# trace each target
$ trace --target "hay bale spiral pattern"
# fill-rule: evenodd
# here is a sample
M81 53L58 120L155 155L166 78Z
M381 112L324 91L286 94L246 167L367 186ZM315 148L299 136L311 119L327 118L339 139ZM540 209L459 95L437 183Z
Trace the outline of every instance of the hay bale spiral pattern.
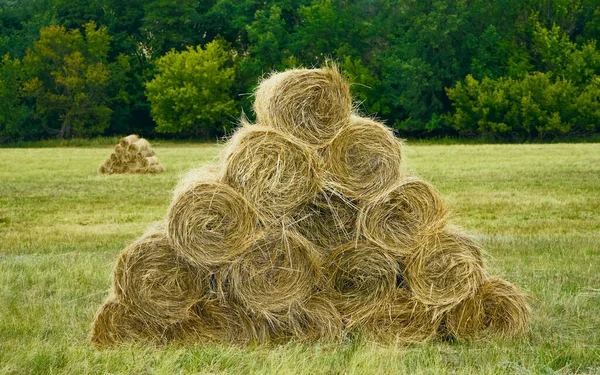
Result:
M404 179L386 195L381 196L370 204L363 207L359 215L358 224L362 235L371 241L393 252L399 256L406 255L414 245L414 240L424 233L431 232L443 227L446 222L446 207L438 194L430 184L416 177L409 177Z
M268 127L246 125L236 132L225 152L223 174L222 181L238 191L268 219L277 218L288 215L295 208L309 201L319 192L321 185L318 172L316 153L282 133Z
M114 272L114 291L117 297L125 301L144 319L150 319L159 318L161 322L176 323L188 317L190 308L204 295L204 291L201 287L206 276L198 269L192 267L178 257L168 240L164 230L159 229L144 236L127 247L119 257Z
M218 182L206 181L199 181L180 188L167 213L167 233L176 250L183 258L196 265L203 267L222 264L231 260L244 252L254 239L259 220L256 212L246 199L229 186Z
M329 142L348 121L352 107L352 102L348 84L337 69L334 67L326 69L296 69L274 74L261 82L255 94L254 110L259 123L278 129L299 139L311 146L320 146Z
M369 119L353 116L348 125L340 131L328 146L323 149L323 164L326 186L354 200L368 201L390 190L401 179L402 145L389 129L382 124Z

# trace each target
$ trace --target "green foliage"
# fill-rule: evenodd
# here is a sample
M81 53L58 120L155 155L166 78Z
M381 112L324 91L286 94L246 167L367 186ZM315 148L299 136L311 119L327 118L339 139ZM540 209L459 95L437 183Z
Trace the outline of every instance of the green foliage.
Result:
M28 50L23 60L27 78L22 87L23 94L35 101L35 115L41 122L47 134L63 138L78 136L91 136L101 134L109 125L111 111L109 107L108 86L110 82L110 71L106 60L109 47L110 39L105 27L97 28L94 22L85 25L84 36L78 29L67 32L63 26L51 26L40 30L40 40L35 42L33 48Z
M179 133L208 136L219 130L226 130L229 126L229 116L235 115L235 104L231 97L230 89L233 85L235 70L231 65L233 59L227 49L227 45L221 41L214 41L207 44L204 49L199 46L195 48L190 47L185 51L181 52L171 51L156 61L157 73L152 81L146 84L147 95L151 105L151 113L157 124L156 131L166 133Z
M9 54L5 54L0 62L0 106L3 110L0 113L0 143L5 139L10 139L17 138L23 135L22 124L27 111L26 107L22 105L21 99L19 95L19 90L22 78L22 69L21 62L17 59L12 60Z
M571 82L580 101L578 107L593 107L594 83L600 69L600 10L596 0L487 0L423 1L359 0L355 1L289 0L184 0L175 2L167 0L0 0L0 56L8 53L26 66L27 96L21 103L26 113L35 113L37 118L24 117L29 123L15 137L50 137L62 123L59 114L67 112L64 100L42 100L33 83L28 58L23 60L27 50L34 50L41 29L55 25L85 33L85 25L92 20L111 38L106 50L87 52L85 47L64 47L73 51L80 48L84 66L89 63L89 55L105 55L101 62L110 74L99 101L110 110L109 123L89 133L122 134L136 131L145 134L165 130L152 119L145 86L159 73L158 60L170 51L185 52L191 46L204 46L218 39L226 42L233 58L227 66L235 69L233 84L224 88L228 94L220 102L234 101L234 106L250 112L253 92L259 79L269 72L298 66L313 67L332 59L339 64L353 83L352 88L362 111L379 117L400 131L402 136L434 137L455 136L457 131L447 121L454 105L445 91L470 74L476 81L510 79L521 82L537 72L548 74L551 85L560 79ZM61 62L45 59L46 68L36 67L43 88L48 91L51 71L61 71ZM222 134L223 119L219 119L207 133ZM582 131L585 126L569 120L569 133ZM174 137L195 134L183 131L168 130ZM593 113L591 109L569 117L593 119L581 113ZM565 129L564 125L556 126L557 117L552 117L553 128ZM96 107L80 104L81 112ZM107 116L96 113L88 117L100 116L102 124ZM85 44L95 49L93 39ZM550 134L563 134L558 129ZM561 113L572 111L563 107ZM533 97L534 102L544 100Z
M459 82L456 87L447 90L449 98L453 101L455 112L448 118L455 129L464 134L490 133L505 137L517 136L529 138L536 137L541 138L551 135L563 134L570 131L587 132L600 130L600 110L598 77L586 87L577 87L570 81L561 78L553 79L552 74L540 72L526 75L523 79L502 78L494 80L488 78L478 81L469 75L463 83Z

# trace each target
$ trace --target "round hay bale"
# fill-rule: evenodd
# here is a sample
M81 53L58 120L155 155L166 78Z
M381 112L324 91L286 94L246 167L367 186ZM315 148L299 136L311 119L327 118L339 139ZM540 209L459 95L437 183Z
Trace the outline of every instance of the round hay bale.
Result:
M322 154L325 183L328 188L339 192L353 200L368 201L386 193L397 184L401 177L402 147L401 141L396 138L391 130L381 124L370 119L363 118L353 115L348 126L341 130L328 146L324 148Z
M328 260L326 276L331 289L330 296L344 317L348 319L348 326L352 326L356 321L360 321L363 315L368 314L375 308L389 299L396 287L397 274L400 270L398 263L388 251L374 244L366 242L349 242L335 249Z
M119 143L120 144L116 144L114 148L114 153L117 157L119 159L126 158L127 156L127 150L128 145L123 146Z
M124 137L120 139L119 144L122 148L126 148L131 144L139 140L140 139L138 135L134 134L131 134L131 135Z
M150 166L156 165L160 164L160 162L156 156L147 157L143 157L142 155L144 162L145 160L145 167Z
M143 151L147 151L151 149L150 143L146 140L147 139L142 138L128 145L128 152L131 153L137 154L143 152Z
M339 195L328 192L320 192L312 202L304 206L298 213L294 215L294 223L300 234L304 236L316 245L324 256L328 257L334 249L343 244L353 240L356 236L356 227L358 208L355 202L351 201L347 198Z
M312 342L316 341L335 342L341 339L343 331L343 322L340 314L333 302L323 295L318 294L314 294L306 301L293 307L287 316L284 333L281 338L291 340Z
M454 228L447 227L424 234L415 239L415 248L404 257L404 279L417 300L424 304L443 310L448 310L468 298L472 297L483 282L485 275L482 252L481 248L468 236Z
M246 308L254 314L275 319L275 314L288 311L291 305L301 302L309 296L314 286L320 278L320 258L313 245L303 237L293 231L273 227L264 231L239 257L223 267L217 274L217 285L225 299L233 301Z
M155 174L164 172L164 167L160 164L154 164L156 165L151 165L145 168L143 173L146 173Z
M415 343L421 343L435 339L438 335L441 325L443 319L441 314L436 314L435 310L424 305L412 298L409 292L405 289L396 289L392 297L369 315L362 324L356 326L355 330L363 334L367 339L387 343L392 343L404 345Z
M489 338L494 336L505 337L519 337L524 335L528 332L530 323L530 308L524 295L516 286L498 277L492 277L485 280L475 295L462 302L456 309L450 311L446 319L446 326L449 332L458 338L475 339Z
M164 229L159 226L134 242L123 251L116 264L114 272L114 290L117 297L131 306L144 318L165 325L182 321L188 318L190 308L204 295L208 284L206 272L198 268L193 268L179 257L169 242Z
M213 298L207 298L200 301L192 308L190 317L186 320L170 327L170 336L175 340L189 342L201 342L206 341L229 344L234 343L240 344L249 343L255 339L254 328L248 326L248 321L242 309L235 305Z
M273 219L288 215L291 211L313 199L320 189L321 185L318 172L317 155L311 150L282 133L269 127L254 125L245 125L236 132L230 141L224 155L224 167L222 173L222 181L241 193L244 197L260 211L265 219Z
M121 159L117 156L118 155L114 153L110 155L110 160L113 162L117 162Z
M358 216L358 223L361 235L380 246L385 248L400 256L405 255L412 249L414 238L424 232L431 231L444 226L446 222L446 206L434 188L426 182L416 177L409 177L404 179L399 183L388 193L363 206Z
M259 123L276 128L299 139L312 146L320 146L331 140L335 135L348 121L352 108L352 101L348 84L341 75L336 66L330 68L316 69L295 69L273 74L260 83L255 94L254 110Z
M157 326L150 321L141 319L127 306L112 296L99 309L94 319L89 336L90 342L95 346L101 348L113 346L128 341L148 341L156 343L165 342L166 336L164 327Z
M244 197L227 185L212 181L196 181L184 186L179 186L167 213L167 233L176 250L180 255L193 264L200 266L214 266L223 264L243 253L252 241L258 226L258 215L253 207L248 203Z
M155 156L155 152L152 150L143 150L141 153L142 156L145 157L150 157Z

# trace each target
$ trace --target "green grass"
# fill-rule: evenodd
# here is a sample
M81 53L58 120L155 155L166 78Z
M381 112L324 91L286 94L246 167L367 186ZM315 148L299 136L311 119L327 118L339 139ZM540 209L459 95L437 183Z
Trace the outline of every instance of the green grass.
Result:
M0 149L0 373L117 373L342 374L420 373L437 374L513 374L600 373L600 144L516 145L416 145L407 147L407 169L434 183L454 210L454 221L478 237L488 251L488 268L520 286L530 294L535 309L531 335L527 339L468 343L436 343L406 348L376 346L362 341L334 346L289 344L272 348L240 348L198 343L192 347L149 348L132 345L113 350L95 351L85 339L95 311L110 291L111 271L117 254L150 223L164 217L172 188L183 171L211 160L219 150L215 145L189 145L162 143L155 150L168 171L157 176L98 176L95 169L111 152L110 148L64 148Z

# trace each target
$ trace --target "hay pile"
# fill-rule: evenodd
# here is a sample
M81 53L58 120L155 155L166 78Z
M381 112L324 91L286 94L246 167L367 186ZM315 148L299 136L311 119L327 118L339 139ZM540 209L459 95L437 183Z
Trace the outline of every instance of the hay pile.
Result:
M126 137L121 138L118 144L114 146L114 151L106 161L99 167L98 172L101 174L110 174L133 173L141 174L148 173L152 174L164 172L164 168L153 151L150 144L147 140L133 134Z
M447 208L434 187L421 179L402 173L402 143L381 123L352 114L348 86L336 68L293 70L273 75L262 82L256 94L255 109L259 124L243 123L225 147L222 156L215 165L192 171L178 183L165 219L127 247L119 257L114 272L113 293L98 312L91 333L91 342L101 347L132 340L159 343L171 341L212 342L239 344L295 341L334 341L356 336L387 343L415 343L448 338L480 339L495 336L522 336L528 331L530 311L525 297L514 285L486 273L483 250L469 236L448 222Z

